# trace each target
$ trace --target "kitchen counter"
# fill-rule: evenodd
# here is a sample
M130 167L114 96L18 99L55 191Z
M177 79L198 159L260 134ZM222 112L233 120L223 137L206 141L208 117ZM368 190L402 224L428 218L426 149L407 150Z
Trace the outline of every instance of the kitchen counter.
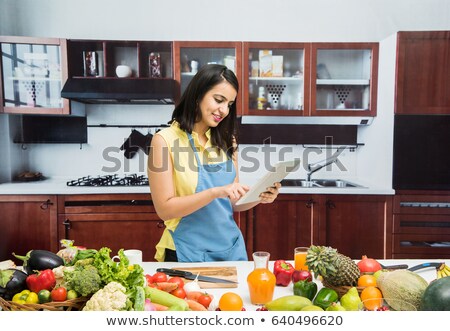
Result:
M206 292L213 295L217 301L224 292L233 292L238 294L243 298L245 310L255 310L259 307L251 304L246 279L248 274L252 271L254 266L253 261L244 262L242 261L227 262L192 263L186 263L166 262L162 263L156 262L146 262L142 263L145 274L154 274L157 268L166 268L206 266L236 266L237 270L238 282L239 283L237 288L223 288L205 289ZM432 260L410 259L398 259L394 260L377 260L382 264L386 266L401 264L406 264L410 267L427 262L444 262L448 265L450 265L450 260ZM414 271L429 282L436 279L436 272L435 268L426 268ZM273 299L286 295L293 295L293 284L292 283L286 287L276 286ZM274 261L269 261L269 269L273 272L273 265ZM316 281L320 290L322 286L321 282ZM287 261L292 263L294 261Z
M0 194L100 194L141 193L146 194L150 192L149 186L115 186L103 187L81 186L67 186L66 182L77 177L73 177L51 177L43 180L32 182L22 182L0 183ZM333 187L323 188L283 187L279 190L281 194L353 194L376 195L391 195L395 194L394 189L379 187L375 184L352 178L346 180L356 183L365 187L349 188L337 188ZM245 184L250 186L256 182L257 178L245 177L241 177L241 183Z

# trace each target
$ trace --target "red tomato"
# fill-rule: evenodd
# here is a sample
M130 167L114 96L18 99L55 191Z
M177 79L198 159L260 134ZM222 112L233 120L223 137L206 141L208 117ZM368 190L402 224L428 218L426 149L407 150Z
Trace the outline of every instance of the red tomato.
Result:
M145 275L145 276L147 284L148 286L148 284L152 284L153 283L153 279L152 275L148 274Z
M177 277L175 276L176 277L171 277L168 281L168 282L175 283L178 285L178 288L183 288L184 286L184 281L181 277Z
M158 283L161 282L166 282L168 281L168 277L165 273L161 272L156 272L152 277L152 282Z
M62 287L56 287L58 288L54 288L51 292L51 295L52 301L65 301L67 297L67 292L66 288Z
M174 290L169 293L177 297L182 299L186 298L186 293L184 289L182 288L178 288Z
M206 293L202 295L196 300L206 308L208 308L212 300L212 297L208 294Z

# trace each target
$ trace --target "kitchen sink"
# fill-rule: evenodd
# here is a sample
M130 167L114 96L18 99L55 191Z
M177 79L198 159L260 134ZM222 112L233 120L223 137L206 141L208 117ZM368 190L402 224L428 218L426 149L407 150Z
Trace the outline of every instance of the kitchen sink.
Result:
M318 188L363 188L364 186L353 183L345 180L335 179L317 179L309 181L302 179L285 179L280 182L282 186L291 187L295 187Z

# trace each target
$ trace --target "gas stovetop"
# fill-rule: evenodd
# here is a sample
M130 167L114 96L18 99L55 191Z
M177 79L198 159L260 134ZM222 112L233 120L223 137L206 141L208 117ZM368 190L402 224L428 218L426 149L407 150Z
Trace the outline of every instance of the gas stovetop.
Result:
M96 186L94 187L105 186L149 186L148 178L143 175L132 174L121 176L115 174L113 175L103 175L95 177L89 176L81 177L77 179L68 181L66 186Z

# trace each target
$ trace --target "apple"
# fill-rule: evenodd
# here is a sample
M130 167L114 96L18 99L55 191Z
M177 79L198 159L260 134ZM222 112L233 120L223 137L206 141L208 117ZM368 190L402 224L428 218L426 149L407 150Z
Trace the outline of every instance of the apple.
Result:
M312 275L309 271L305 270L295 270L292 275L292 282L295 283L301 280L312 281Z

